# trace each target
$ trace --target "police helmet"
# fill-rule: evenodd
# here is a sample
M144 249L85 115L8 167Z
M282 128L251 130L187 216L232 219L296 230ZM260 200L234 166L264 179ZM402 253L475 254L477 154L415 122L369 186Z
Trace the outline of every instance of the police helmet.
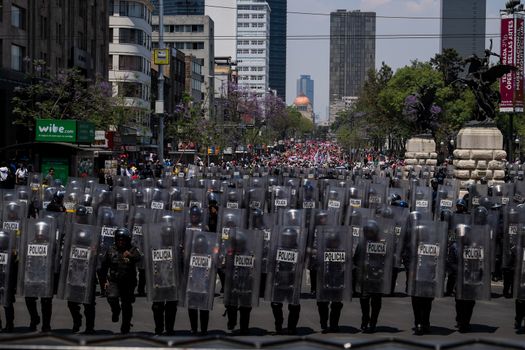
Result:
M380 228L378 224L375 220L371 219L367 221L363 227L363 234L365 239L374 241L378 240L380 231Z
M283 248L297 248L297 239L298 233L295 229L289 228L285 228L281 234L281 243Z
M485 225L487 222L488 215L488 211L485 207L481 206L479 206L474 210L473 217L473 223L476 225Z
M123 241L129 244L130 243L131 243L132 236L130 230L125 227L119 227L115 232L114 238L115 236L115 241Z

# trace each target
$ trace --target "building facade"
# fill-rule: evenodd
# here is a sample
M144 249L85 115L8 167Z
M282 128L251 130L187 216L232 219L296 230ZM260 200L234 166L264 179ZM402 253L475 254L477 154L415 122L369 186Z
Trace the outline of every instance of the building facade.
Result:
M194 56L202 67L202 73L204 80L201 87L203 95L201 100L204 104L206 118L213 117L212 109L214 96L214 58L215 54L214 41L214 21L208 16L164 16L164 46L170 48L175 48L181 51L185 54ZM158 47L158 40L159 34L158 30L159 20L158 16L153 16L153 37L154 47Z
M330 84L329 93L330 105L329 120L333 121L341 106L342 99L349 96L359 96L361 90L365 81L367 72L371 69L375 69L375 47L376 25L376 16L375 12L369 12L338 10L330 14Z
M287 0L267 0L270 7L270 36L269 69L269 88L277 91L277 95L284 101L286 101L286 62L287 42L286 38L287 34ZM313 99L310 100L313 104Z
M239 87L245 89L253 91L260 97L264 96L268 92L269 86L269 55L270 45L269 41L270 37L270 8L267 2L263 0L237 0L237 51L238 73L238 81Z
M205 0L163 0L164 15L194 15L203 16L205 13ZM158 6L159 0L152 0L154 7L153 15L158 15L159 8Z
M22 128L13 128L13 119L11 103L16 86L27 84L26 73L37 75L47 73L53 75L64 69L75 67L89 78L100 77L105 80L108 75L108 7L105 1L65 0L47 1L41 0L2 0L0 6L0 112L2 116L0 124L0 147L33 140L34 134Z
M151 21L151 15L153 7L149 0L135 0L131 1L113 0L110 5L109 30L110 41L109 48L109 81L112 85L113 95L117 97L117 102L126 108L129 118L129 129L136 133L139 144L148 144L151 137L151 122L150 118L151 96L151 68L152 46L151 36L152 32Z
M301 93L295 99L293 103L293 105L300 113L303 117L309 120L313 123L315 124L316 120L315 119L315 115L311 101L305 94Z
M313 109L314 103L314 80L312 80L310 75L301 75L297 81L297 88L296 92L297 96L304 95L308 97Z
M474 54L480 57L484 56L485 44L486 20L486 0L464 0L460 1L454 0L441 0L441 36L440 47L441 53L444 49L451 48L456 50L462 58L466 58Z

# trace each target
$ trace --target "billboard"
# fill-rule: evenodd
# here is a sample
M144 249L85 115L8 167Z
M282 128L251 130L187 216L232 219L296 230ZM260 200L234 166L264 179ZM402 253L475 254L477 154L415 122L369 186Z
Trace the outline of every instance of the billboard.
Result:
M154 49L154 64L159 65L169 65L169 49L167 48L165 49Z
M517 112L523 112L523 87L524 79L523 75L524 65L524 20L521 14L517 13L515 14L503 14L501 20L501 64L514 66L518 69L508 73L501 77L500 82L500 93L501 97L500 112L512 113Z
M36 129L35 140L43 142L76 142L76 125L77 125L75 120L42 119L36 119Z

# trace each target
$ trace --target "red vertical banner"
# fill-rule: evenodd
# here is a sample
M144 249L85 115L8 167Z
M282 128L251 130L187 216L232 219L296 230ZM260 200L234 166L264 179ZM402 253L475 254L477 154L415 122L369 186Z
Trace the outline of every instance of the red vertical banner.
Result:
M501 49L500 53L501 57L501 64L506 65L515 65L515 44L516 40L514 15L503 15L501 22ZM513 70L500 78L500 93L501 97L500 108L500 112L514 112L515 73Z
M514 73L515 75L515 89L514 112L523 112L524 102L524 70L525 66L524 57L524 44L525 36L524 19L522 15L518 14L516 20L516 42L515 65L517 69Z

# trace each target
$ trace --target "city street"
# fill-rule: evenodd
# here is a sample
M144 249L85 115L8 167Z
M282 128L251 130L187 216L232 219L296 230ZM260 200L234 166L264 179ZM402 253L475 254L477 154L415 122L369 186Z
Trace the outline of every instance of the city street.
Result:
M455 318L454 299L448 298L434 300L431 318L432 326L431 335L419 336L413 335L412 327L413 317L410 300L408 296L384 297L376 334L364 334L359 330L361 313L358 298L344 305L341 321L341 332L337 334L321 334L319 324L316 304L313 299L301 299L302 306L299 324L299 336L344 344L349 342L356 344L364 341L377 340L383 338L393 338L431 344L446 344L473 339L478 339L523 344L524 334L517 334L513 328L514 319L514 300L497 297L487 302L476 302L472 322L473 328L471 333L461 334L454 329ZM293 338L288 336L273 336L273 318L269 303L262 301L260 307L252 310L251 321L251 336L242 337L238 336L232 337L235 341L264 343ZM134 305L133 326L131 336L151 337L152 340L166 340L166 337L153 337L153 321L151 303L141 296ZM80 336L89 341L97 339L110 341L111 336L119 333L120 324L111 322L110 309L105 299L97 298L96 336ZM54 335L70 337L71 318L65 301L54 300L52 325ZM215 306L210 315L209 336L230 336L231 334L226 328L226 317L221 316L225 310L220 296L215 299ZM23 299L19 298L15 307L16 317L15 322L16 334L2 334L0 339L24 335L28 330L29 319ZM189 330L190 326L186 308L179 308L175 324L176 336L168 339L176 343L192 339ZM501 282L492 287L499 295L501 291ZM40 338L35 338L35 344L48 344ZM403 273L398 281L398 291L403 282ZM127 343L116 342L111 346L122 346ZM227 346L237 348L240 343ZM79 336L75 335L73 339L77 341ZM285 325L287 313L285 306ZM310 290L307 285L304 290ZM32 342L28 339L25 343Z

